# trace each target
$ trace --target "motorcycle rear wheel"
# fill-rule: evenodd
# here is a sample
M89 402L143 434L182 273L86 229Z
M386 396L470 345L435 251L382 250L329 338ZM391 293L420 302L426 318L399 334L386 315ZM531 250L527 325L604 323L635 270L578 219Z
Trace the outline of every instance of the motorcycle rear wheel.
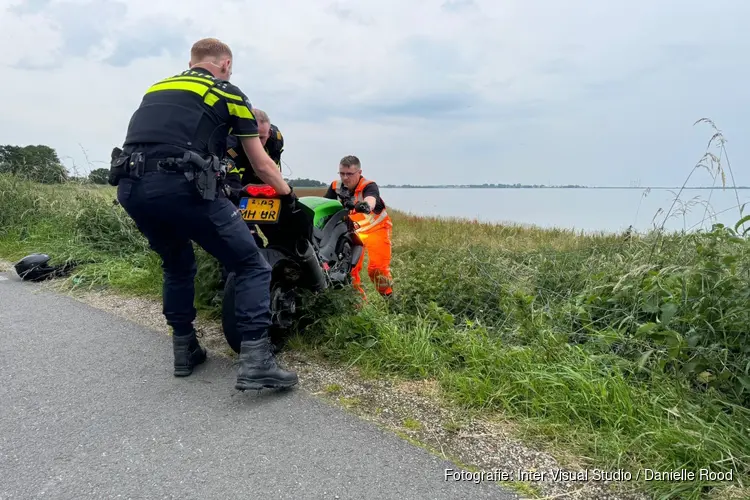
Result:
M235 294L236 286L235 273L228 273L225 284L223 297L221 318L222 322L222 329L225 339L232 350L236 353L240 354L242 338L237 328L237 324L235 314ZM287 331L283 328L276 324L272 324L269 331L269 335L276 351L280 350L283 346L285 342ZM271 291L271 297L272 301L277 297L280 290L278 286L272 283ZM297 305L296 302L292 305L296 309ZM297 297L292 296L292 300Z

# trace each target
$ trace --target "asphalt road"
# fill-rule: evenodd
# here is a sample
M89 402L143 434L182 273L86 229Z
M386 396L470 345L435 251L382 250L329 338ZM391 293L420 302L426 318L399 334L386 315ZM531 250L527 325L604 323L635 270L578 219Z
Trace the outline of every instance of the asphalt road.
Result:
M445 480L445 470L460 468L321 401L298 388L287 392L241 393L233 389L236 370L231 361L213 356L190 377L180 379L172 376L171 339L69 298L38 290L39 286L19 281L13 273L0 274L0 500L45 498L60 499L108 498L283 499L506 499L517 497L491 482Z

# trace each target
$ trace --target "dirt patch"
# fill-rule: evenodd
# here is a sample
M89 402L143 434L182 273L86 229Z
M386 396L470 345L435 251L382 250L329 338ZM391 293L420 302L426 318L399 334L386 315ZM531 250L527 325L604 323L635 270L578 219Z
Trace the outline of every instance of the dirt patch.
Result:
M491 421L452 408L443 397L439 384L435 380L403 381L387 378L369 379L361 375L356 369L332 365L312 354L288 351L278 357L284 366L297 371L300 379L300 388L354 414L460 465L462 469L485 473L485 480L492 480L504 475L501 485L514 489L523 498L634 499L649 498L641 495L617 493L608 484L576 479L575 474L584 471L564 469L551 454L535 450L514 437L514 425L501 420ZM44 288L60 293L160 333L170 334L162 313L160 301L148 298L125 297L108 290L74 291L63 289L60 283L47 282ZM218 322L199 320L195 324L202 342L214 354L234 359L235 354L227 345ZM555 475L564 470L573 479L565 481ZM0 269L7 268L9 263L0 261ZM519 472L526 473L527 477L519 477Z

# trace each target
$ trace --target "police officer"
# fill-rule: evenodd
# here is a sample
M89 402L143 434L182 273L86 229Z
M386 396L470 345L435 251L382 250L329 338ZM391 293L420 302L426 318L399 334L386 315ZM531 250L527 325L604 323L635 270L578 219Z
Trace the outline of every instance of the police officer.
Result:
M227 153L234 163L233 168L228 172L227 181L233 188L239 188L249 183L257 183L259 178L252 168L248 157L239 144L237 135L233 134L227 138ZM265 111L255 108L251 108L258 125L259 139L269 157L273 160L277 167L281 172L281 157L284 147L284 138L276 125L271 124L268 115Z
M229 130L238 137L258 176L282 194L285 203L293 206L296 197L259 141L258 125L248 99L240 89L229 82L232 72L232 52L227 45L211 37L195 42L191 51L190 69L150 86L130 121L121 156L113 161L111 178L127 163L127 176L109 183L118 185L118 200L147 239L151 248L161 256L164 276L163 313L173 332L174 376L186 376L192 374L193 367L205 361L207 351L198 343L193 325L196 315L194 305L194 280L197 269L191 240L196 242L228 269L236 273L236 314L238 327L243 335L236 386L239 390L293 386L298 380L296 373L280 369L273 356L267 332L271 323L269 290L270 267L261 256L250 232L235 206L223 194L205 194L201 184L193 181L197 167L224 157ZM198 159L190 159L190 151L199 155Z
M281 170L281 158L284 148L284 138L277 126L270 123L270 119L265 111L255 108L251 108L258 124L259 137L260 141L269 157L273 160L279 170ZM250 167L249 159L239 146L237 137L231 134L227 139L227 153L233 160L235 165L229 172L227 179L228 183L234 176L237 186L240 187L249 183L257 182L258 178L254 171Z

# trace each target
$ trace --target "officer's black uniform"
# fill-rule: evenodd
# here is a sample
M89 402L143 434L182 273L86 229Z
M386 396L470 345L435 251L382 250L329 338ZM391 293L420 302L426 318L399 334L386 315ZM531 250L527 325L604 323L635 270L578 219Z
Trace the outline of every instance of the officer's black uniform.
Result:
M264 183L257 175L252 167L248 158L238 138L234 135L227 136L227 154L233 161L233 167L228 171L226 179L226 184L232 188L235 192L248 184L262 184ZM283 136L279 130L275 125L271 124L269 132L269 136L264 147L266 152L281 171L281 154L283 153L284 143ZM263 241L257 233L257 226L252 225L251 231L256 242L259 246L263 246ZM240 201L235 197L233 197L233 202L237 203ZM226 279L226 271L222 277Z
M228 171L226 182L234 188L239 188L248 184L262 184L263 182L254 171L237 137L234 134L227 137L227 153L234 163L234 167ZM279 128L272 124L270 127L269 137L266 142L265 149L268 154L281 170L281 157L284 147L284 140Z
M234 205L224 195L212 200L201 199L192 183L180 172L167 172L158 167L160 159L181 157L186 150L192 150L205 158L212 153L222 159L226 151L226 139L229 132L240 137L258 136L258 129L249 100L239 88L226 81L214 78L208 70L196 68L159 82L149 88L129 124L123 147L132 164L135 152L143 152L146 158L144 173L138 181L125 177L118 184L118 200L148 240L151 248L162 256L164 273L163 312L174 333L175 351L175 375L190 375L193 365L205 361L205 351L195 339L194 279L197 271L191 240L196 242L228 269L236 272L236 323L243 336L237 389L260 388L253 381L273 379L277 385L292 385L297 382L296 374L279 369L268 352L267 332L271 322L269 289L271 268L261 256L248 228Z

